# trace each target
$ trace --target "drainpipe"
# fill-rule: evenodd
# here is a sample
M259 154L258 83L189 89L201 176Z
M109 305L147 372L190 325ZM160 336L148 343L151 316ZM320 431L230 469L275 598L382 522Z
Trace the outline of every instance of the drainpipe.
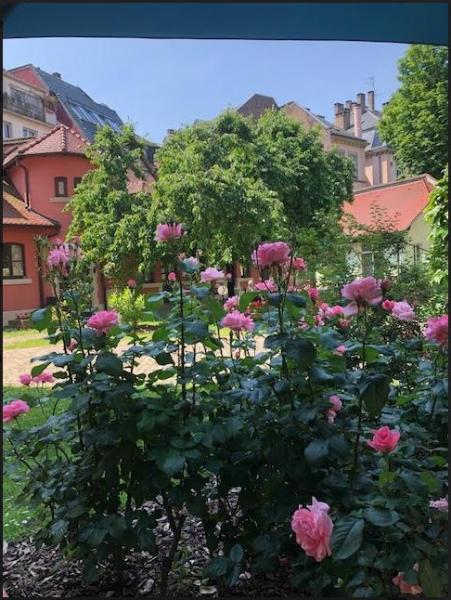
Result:
M16 159L16 166L17 166L24 170L25 175L24 180L25 178L25 197L26 207L30 209L31 209L29 190L29 173L27 168L23 165L19 163L18 159Z

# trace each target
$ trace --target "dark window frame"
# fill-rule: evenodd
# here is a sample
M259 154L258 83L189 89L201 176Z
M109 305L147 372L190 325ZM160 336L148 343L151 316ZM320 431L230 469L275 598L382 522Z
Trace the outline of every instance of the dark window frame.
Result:
M55 197L68 197L68 182L67 177L61 177L63 176L59 177L55 177L54 179L55 193ZM60 194L59 192L58 185L61 182L63 182L65 190L65 194Z
M82 181L82 177L74 177L73 180L73 187L74 191L81 182Z
M5 266L9 268L10 274L8 275L3 275L3 279L22 279L26 277L25 249L24 244L17 243L13 242L5 243L4 242L2 250L3 252L3 257L2 270ZM21 259L20 261L12 259L12 247L15 246L20 248L21 254ZM13 264L18 262L22 265L22 269L23 273L19 275L13 275Z

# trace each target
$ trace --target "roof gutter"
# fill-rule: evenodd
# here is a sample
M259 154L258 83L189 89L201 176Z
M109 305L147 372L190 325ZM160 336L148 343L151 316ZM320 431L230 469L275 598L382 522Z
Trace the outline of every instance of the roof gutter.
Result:
M25 166L20 163L18 159L17 158L15 162L17 167L19 167L24 170L25 190L25 198L26 208L31 209L30 197L29 190L29 174L28 170Z

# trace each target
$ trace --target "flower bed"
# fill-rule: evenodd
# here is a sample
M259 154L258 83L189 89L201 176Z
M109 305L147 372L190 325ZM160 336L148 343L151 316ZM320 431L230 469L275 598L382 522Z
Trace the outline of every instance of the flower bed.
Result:
M390 297L390 283L369 277L347 283L334 306L323 302L317 289L300 290L293 283L293 270L306 267L284 242L259 246L253 256L256 267L268 269L271 275L256 292L248 292L222 306L212 295L213 283L223 272L215 267L202 268L196 259L183 257L183 227L172 224L158 228L156 239L175 278L172 291L146 297L145 310L157 320L164 319L149 341L129 324L121 324L114 310L87 315L75 290L77 253L49 261L49 278L55 283L56 306L36 311L31 318L37 329L48 331L53 342L63 341L65 351L42 355L24 383L43 376L48 365L55 365L53 397L67 400L69 408L62 414L50 415L42 426L26 431L20 429L22 403L3 410L7 439L24 462L31 463L22 494L40 508L37 541L58 548L83 564L82 574L87 583L98 580L111 567L121 581L127 580L127 556L142 552L158 558L155 591L166 596L172 571L190 551L184 530L194 518L204 534L207 561L199 577L203 586L214 586L220 595L238 589L246 572L253 578L285 575L291 589L312 595L370 597L423 593L434 598L446 592L447 522L447 315L436 315L421 325L407 301ZM133 372L138 356L152 356L162 368L145 375ZM264 300L259 320L253 320L250 307L257 295ZM162 550L158 531L163 519L171 535ZM128 348L119 355L115 347L125 335L132 336ZM256 352L255 336L264 336L264 351ZM169 313L162 317L162 306L169 306ZM227 340L220 334L227 327Z

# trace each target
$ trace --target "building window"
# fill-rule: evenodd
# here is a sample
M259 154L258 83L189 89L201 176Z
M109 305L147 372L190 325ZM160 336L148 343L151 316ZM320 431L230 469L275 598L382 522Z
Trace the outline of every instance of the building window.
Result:
M351 160L353 169L353 173L354 179L359 179L359 165L358 154L350 152L348 154L348 158Z
M68 193L67 192L67 177L56 177L54 181L55 181L55 196L58 197L67 197Z
M81 182L82 178L80 177L74 177L73 181L73 185L74 191L77 187Z
M3 247L3 278L23 278L25 275L24 246L21 244L6 243Z
M12 124L9 122L4 121L3 124L3 136L5 139L14 137L13 136L12 131Z
M36 130L31 129L24 127L23 128L23 137L26 138L33 137L37 137L38 133Z
M155 275L153 271L149 271L144 274L143 281L145 283L155 283ZM162 273L162 275L164 278L165 279L166 278L164 273Z

